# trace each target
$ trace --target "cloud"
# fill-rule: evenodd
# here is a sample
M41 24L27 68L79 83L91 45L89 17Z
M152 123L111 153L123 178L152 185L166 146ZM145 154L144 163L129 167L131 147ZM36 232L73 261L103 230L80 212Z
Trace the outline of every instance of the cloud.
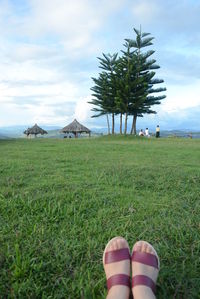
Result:
M36 123L62 126L63 124L67 123L73 119L75 110L76 102L46 103L44 101L40 101L36 102L36 101L28 98L23 102L20 97L20 104L13 101L12 102L6 101L8 102L1 102L1 111L0 126L7 125L16 125L14 124L23 125L27 124L30 125Z
M26 14L19 16L16 12L16 7L11 9L13 17L8 26L10 34L14 33L18 36L23 38L25 37L29 39L37 39L41 41L48 38L48 43L57 43L61 45L66 52L76 56L81 53L89 54L92 51L96 51L99 47L98 39L94 40L94 36L102 28L109 18L109 17L115 10L119 10L123 2L122 0L117 0L108 4L105 0L100 2L96 0L90 1L92 0L56 0L52 1L46 0L41 1L39 0L29 0L28 2Z
M136 17L138 19L143 19L143 23L147 23L151 22L153 18L155 18L159 15L160 9L160 5L153 0L153 1L144 1L138 0L140 1L135 1L132 7L132 12L135 18Z
M93 64L89 61L83 60L83 56L99 51L99 47L98 38L93 41L95 32L100 30L106 20L113 11L118 9L123 1L118 0L113 3L107 3L103 0L97 10L98 1L79 0L69 1L62 0L48 1L31 0L22 2L2 1L0 4L0 23L4 29L1 31L0 42L0 93L1 110L8 109L7 117L9 120L12 114L21 115L24 113L24 121L27 121L26 114L30 118L48 122L53 121L57 118L60 122L66 112L68 116L68 108L64 108L63 104L69 107L69 102L78 103L70 106L70 114L84 119L88 112L87 103L83 104L82 99L86 97L90 94L90 79L93 69ZM15 117L17 123L19 121L18 117ZM55 101L59 107L54 106ZM83 116L79 114L84 111ZM20 113L18 109L22 109ZM96 55L93 56L95 60Z
M188 1L190 0L182 1L178 1L174 2L173 0L164 1L156 0L147 1L149 0L136 0L132 5L132 13L135 18L135 22L139 22L139 24L153 28L158 29L155 31L171 32L173 36L180 34L188 37L188 32L191 36L198 35L200 26L199 21L200 7L200 3L197 1ZM192 29L192 35L191 33Z
M200 55L197 51L194 55L189 50L187 53L183 53L180 48L180 50L179 51L167 50L162 51L161 66L161 70L158 70L162 77L164 75L167 79L168 83L173 84L190 84L194 82L196 85L196 83L200 78Z
M188 85L180 85L178 90L176 86L170 86L167 91L167 98L162 101L162 105L158 106L158 112L165 111L169 113L172 112L177 112L177 114L179 113L180 109L184 109L196 107L196 106L200 105L199 90L199 88L200 80L192 84Z
M59 83L50 84L52 83L45 84L47 83L42 84L32 85L27 84L22 86L13 84L11 88L9 85L3 84L0 85L1 96L4 97L15 98L15 100L19 100L21 96L21 98L27 97L28 98L30 97L41 98L44 103L47 102L57 101L60 102L60 101L65 102L70 101L76 97L77 91L77 87L68 81L62 81Z
M19 62L19 63L29 61L44 61L56 58L58 57L58 50L52 44L50 49L48 46L34 44L26 43L21 43L15 47L15 51L13 51L13 49L6 53L7 57L12 61Z
M4 0L0 2L0 92L0 124L18 123L39 122L64 125L75 117L87 124L100 127L106 124L104 117L91 119L90 107L87 102L90 98L92 82L91 77L95 77L99 71L96 57L101 56L101 52L116 52L121 50L124 38L133 37L132 27L138 28L141 23L143 30L151 32L156 38L153 48L157 50L154 55L161 67L156 76L164 79L167 90L167 97L157 109L159 113L155 118L167 116L166 119L183 109L180 117L184 118L184 113L189 109L195 109L199 104L200 62L199 56L200 28L199 18L200 12L200 5L197 1L189 0L175 2L171 0L166 1L162 0L118 0L114 1L100 0L53 0L25 0L21 1ZM154 118L145 116L145 119L154 122Z
M194 107L185 109L181 108L180 107L179 112L175 111L170 113L164 112L159 115L159 122L163 128L164 129L183 129L199 130L199 121L200 109L200 105Z
M80 99L77 103L75 109L75 118L76 118L81 121L85 121L89 119L92 115L91 109L91 105L87 102L92 99L90 98L92 97L86 97L88 98Z

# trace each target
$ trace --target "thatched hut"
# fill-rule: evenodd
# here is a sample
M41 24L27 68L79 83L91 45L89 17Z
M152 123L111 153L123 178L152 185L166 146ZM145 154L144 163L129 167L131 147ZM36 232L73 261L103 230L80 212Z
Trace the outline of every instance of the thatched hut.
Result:
M88 133L90 137L91 132L88 128L79 123L75 118L74 121L68 125L63 128L60 132L63 133L73 133L76 139L78 136L78 134L84 133Z
M25 134L28 136L26 137L33 135L35 135L35 138L38 134L45 135L43 134L48 134L48 132L44 130L36 124L31 128L28 128L28 129L24 131L24 135Z

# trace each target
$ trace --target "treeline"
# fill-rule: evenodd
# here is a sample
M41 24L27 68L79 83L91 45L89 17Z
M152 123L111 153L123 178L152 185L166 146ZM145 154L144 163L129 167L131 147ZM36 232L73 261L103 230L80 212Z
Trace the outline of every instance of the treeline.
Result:
M92 78L94 85L91 89L93 98L89 103L95 106L91 109L96 113L91 117L98 117L103 115L107 116L108 134L110 134L109 114L112 116L112 135L115 131L115 116L119 114L120 120L120 134L122 134L122 127L123 115L124 117L124 128L123 133L127 135L127 125L128 117L132 115L132 125L130 134L136 134L136 122L138 117L143 117L144 114L148 114L157 113L152 108L152 106L160 104L162 99L166 97L165 95L157 95L157 94L166 90L166 88L154 86L164 82L164 80L154 78L156 69L160 68L160 66L156 64L156 60L151 58L155 51L154 50L142 51L147 47L153 45L152 40L155 38L150 36L150 33L142 33L141 30L133 29L136 35L136 39L125 39L124 48L121 52L121 56L116 53L112 55L103 53L103 57L98 58L102 72L99 73L98 78Z

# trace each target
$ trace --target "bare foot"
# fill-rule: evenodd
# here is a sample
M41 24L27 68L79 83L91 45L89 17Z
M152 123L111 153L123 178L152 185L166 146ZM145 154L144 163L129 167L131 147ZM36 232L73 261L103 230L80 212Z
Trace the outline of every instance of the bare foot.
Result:
M156 298L152 289L153 288L155 287L156 282L159 271L159 259L157 254L155 250L152 245L151 245L147 242L143 241L139 241L134 245L132 253L132 273L133 281L132 290L134 299L152 299ZM147 255L142 255L142 253L147 253ZM144 276L148 277L146 280ZM148 286L144 284L148 284L150 286ZM150 278L150 280L147 279Z
M109 281L107 280L115 275L122 274L124 274L130 277L130 260L129 247L127 242L124 238L120 237L116 237L111 240L110 241L107 245L104 251L103 258L103 263L107 281ZM107 299L128 299L129 297L130 291L130 287L126 285L117 284L110 287L108 292ZM119 254L123 252L122 256L124 255L123 248L125 252L126 251L124 258L119 261L114 261L113 257L111 252L113 252L119 256Z

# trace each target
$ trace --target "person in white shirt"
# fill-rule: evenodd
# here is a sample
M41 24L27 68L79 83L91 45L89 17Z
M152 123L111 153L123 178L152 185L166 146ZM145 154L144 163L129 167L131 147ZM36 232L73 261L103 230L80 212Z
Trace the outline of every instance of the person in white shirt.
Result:
M144 133L142 128L139 133L139 136L144 136Z
M149 134L149 129L147 127L145 130L145 136L147 137L151 136Z

